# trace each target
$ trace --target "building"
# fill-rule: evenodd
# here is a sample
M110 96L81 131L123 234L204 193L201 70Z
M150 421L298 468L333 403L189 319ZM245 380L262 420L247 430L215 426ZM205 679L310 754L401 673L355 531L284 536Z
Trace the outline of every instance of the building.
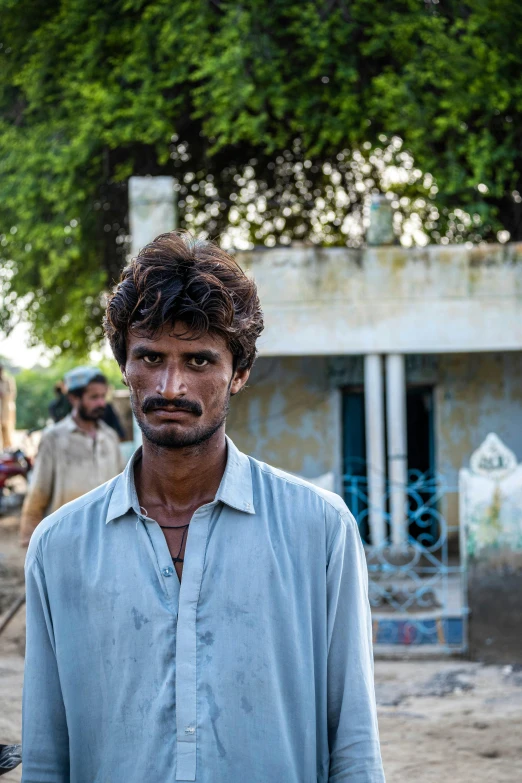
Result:
M340 491L358 519L368 553L376 621L376 642L438 644L449 649L466 648L465 557L459 534L457 473L489 432L494 432L522 458L522 244L471 246L460 245L405 249L395 246L364 249L297 247L240 253L237 260L257 280L267 328L260 342L260 355L247 389L234 401L227 429L239 447L262 460Z

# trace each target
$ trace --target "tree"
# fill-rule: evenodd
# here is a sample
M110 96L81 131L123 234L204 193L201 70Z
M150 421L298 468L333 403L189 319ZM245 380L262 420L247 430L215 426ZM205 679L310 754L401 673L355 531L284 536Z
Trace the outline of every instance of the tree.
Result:
M397 209L397 231L421 241L474 241L522 237L521 205L522 9L510 0L424 0L271 0L177 0L0 0L0 283L4 301L0 321L7 330L22 311L31 323L34 340L82 354L100 341L103 294L117 278L127 250L127 180L130 174L171 174L177 179L183 225L217 236L269 245L294 239L329 244L360 244L367 197L373 190L387 190Z

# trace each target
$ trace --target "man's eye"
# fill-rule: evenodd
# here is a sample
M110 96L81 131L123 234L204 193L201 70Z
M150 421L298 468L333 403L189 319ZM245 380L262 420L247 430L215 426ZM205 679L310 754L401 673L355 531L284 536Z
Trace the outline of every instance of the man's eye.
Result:
M208 364L208 360L200 357L193 357L188 361L189 365L194 366L200 368L205 366Z
M143 356L143 361L148 364L158 364L161 359L160 355L154 354L150 354Z

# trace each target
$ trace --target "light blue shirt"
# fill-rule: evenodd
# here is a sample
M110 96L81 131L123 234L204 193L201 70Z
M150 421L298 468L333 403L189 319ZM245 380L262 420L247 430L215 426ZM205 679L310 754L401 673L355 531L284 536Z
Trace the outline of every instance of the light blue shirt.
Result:
M228 439L227 467L214 501L196 510L189 528L181 586L160 526L140 510L133 479L133 458L123 474L57 511L40 524L32 538L26 561L27 603L27 644L23 713L23 783L173 783L178 780L206 783L383 783L374 694L370 620L365 559L356 523L339 497L243 455Z

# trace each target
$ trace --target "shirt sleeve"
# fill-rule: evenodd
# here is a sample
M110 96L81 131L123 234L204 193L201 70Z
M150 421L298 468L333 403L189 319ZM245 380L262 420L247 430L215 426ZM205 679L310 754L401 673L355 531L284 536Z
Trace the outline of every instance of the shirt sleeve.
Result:
M21 542L27 544L36 527L46 515L52 497L54 476L54 459L51 439L44 436L40 445L29 487L23 506L21 515L20 532Z
M380 752L374 686L371 622L366 561L357 525L351 514L347 511L342 517L329 560L327 572L328 626L328 728L330 759L329 783L381 783L385 781Z
M70 777L68 732L58 670L52 619L43 569L36 558L26 565L27 620L25 669L23 695L22 756L22 783L69 783Z

